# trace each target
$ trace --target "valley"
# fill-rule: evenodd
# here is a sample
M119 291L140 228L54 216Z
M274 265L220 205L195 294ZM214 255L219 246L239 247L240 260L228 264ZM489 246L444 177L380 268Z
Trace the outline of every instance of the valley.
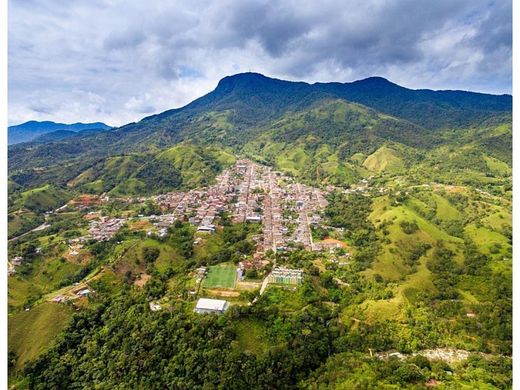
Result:
M256 74L242 74L223 79L211 93L182 108L166 112L120 128L40 143L22 143L9 148L9 270L8 285L10 384L15 388L79 387L176 388L202 388L208 383L224 388L355 388L360 385L405 388L507 388L511 382L512 322L512 176L510 99L506 96L404 89L380 77L352 83L303 84L267 78Z

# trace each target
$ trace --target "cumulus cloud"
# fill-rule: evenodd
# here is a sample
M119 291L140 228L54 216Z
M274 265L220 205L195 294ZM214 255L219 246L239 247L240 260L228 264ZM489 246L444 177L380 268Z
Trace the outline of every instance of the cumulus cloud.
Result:
M495 93L511 93L512 18L510 1L468 0L322 0L318 2L284 1L203 0L197 1L80 0L76 1L10 0L9 5L9 123L18 123L29 119L67 121L104 121L115 126L138 120L145 115L181 106L213 89L221 77L239 72L254 71L271 76L293 80L346 82L378 74L410 88L461 89Z

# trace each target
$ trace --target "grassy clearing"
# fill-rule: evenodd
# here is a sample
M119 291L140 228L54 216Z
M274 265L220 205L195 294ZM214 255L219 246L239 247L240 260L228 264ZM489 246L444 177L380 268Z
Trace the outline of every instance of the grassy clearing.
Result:
M134 178L130 178L122 182L113 188L108 194L115 196L132 195L138 195L146 192L146 186L143 182L139 180Z
M177 265L181 260L181 256L171 246L166 243L163 243L151 238L141 240L126 241L121 245L116 247L114 254L114 258L120 258L114 266L115 272L119 275L124 275L127 271L131 271L133 274L144 273L146 266L143 256L143 252L144 248L157 248L160 252L158 258L154 261L155 266L159 272L164 272L168 267Z
M299 146L300 147L294 147L284 153L277 158L276 163L277 167L281 170L289 173L296 176L298 175L302 167L309 166L310 160L303 147Z
M18 209L25 208L34 211L41 211L50 210L62 205L69 197L66 192L48 184L41 187L35 188L21 193L17 200L14 203L14 209Z
M482 219L482 223L489 226L493 230L500 232L505 228L512 228L512 217L510 212L503 208L495 206L493 213Z
M17 354L17 361L14 371L21 369L26 362L35 358L49 347L57 335L63 330L70 320L72 313L71 309L66 305L51 303L43 303L26 312L18 313L9 317L8 324L8 348Z
M279 311L290 312L294 312L302 309L305 305L305 301L300 294L303 294L301 286L299 287L289 287L270 284L269 285L265 292L262 296L262 300L265 300L270 305L278 307Z
M210 266L207 277L204 281L204 288L229 288L231 289L235 287L236 279L236 267L231 264L221 264L214 266Z
M430 193L437 206L436 209L437 213L437 217L442 220L456 220L460 218L460 215L457 209L450 204L448 200L439 195L435 193Z
M508 176L512 174L512 171L510 166L506 163L493 157L485 156L484 157L486 164L491 171L495 174L502 176Z
M402 319L402 309L400 304L401 300L397 298L386 300L370 300L361 305L360 308L364 311L365 321L371 324L381 321L388 320L397 320Z
M418 243L427 243L432 245L439 241L444 241L448 247L457 253L460 253L459 246L462 244L463 240L449 235L434 224L423 218L410 207L402 205L392 207L389 202L387 197L381 197L376 199L374 205L374 209L369 218L376 226L385 221L389 221L393 222L386 228L389 234L385 237L391 241L383 245L383 249L369 270L365 271L365 275L369 276L377 273L387 280L392 280L397 281L410 272L409 267L405 265L403 260L414 248ZM420 229L412 234L406 234L400 226L401 221L415 221ZM461 261L460 254L457 254L457 260Z
M235 328L237 335L238 346L242 352L251 353L258 356L267 352L270 346L267 341L266 328L261 322L248 319L242 319L235 324Z
M8 233L9 237L16 236L37 226L44 222L42 217L38 218L36 214L32 212L20 210L16 212L9 214L8 219Z
M221 232L217 232L217 233L209 235L200 233L197 234L202 238L202 242L194 247L194 259L198 261L209 258L209 257L218 252L224 243L223 241Z

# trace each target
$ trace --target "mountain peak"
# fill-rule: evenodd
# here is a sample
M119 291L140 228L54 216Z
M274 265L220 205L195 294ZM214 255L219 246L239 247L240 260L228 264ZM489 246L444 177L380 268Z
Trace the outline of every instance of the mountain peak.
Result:
M262 74L253 72L246 72L244 73L240 73L222 78L217 85L216 91L228 92L236 88L245 88L255 90L266 87L267 86L276 87L293 84L292 82L268 77Z
M378 76L374 76L348 83L355 87L369 88L378 90L407 89L407 88L401 86L383 77Z

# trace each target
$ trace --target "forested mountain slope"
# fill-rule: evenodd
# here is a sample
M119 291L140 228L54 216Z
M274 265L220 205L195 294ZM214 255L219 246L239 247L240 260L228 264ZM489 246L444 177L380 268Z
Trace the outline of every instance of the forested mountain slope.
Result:
M11 171L51 165L68 161L82 160L126 152L146 151L154 147L162 148L183 140L203 142L213 142L220 131L220 142L226 145L237 147L253 137L275 120L293 112L304 111L320 100L339 98L351 102L356 102L385 114L389 114L409 124L410 130L420 126L428 130L461 128L477 124L482 121L511 111L511 95L498 96L458 91L409 90L381 78L371 78L351 83L323 83L311 84L273 79L254 73L246 73L227 77L221 80L215 90L184 107L152 116L109 132L84 136L39 147L18 145L9 149L9 162ZM214 137L207 138L208 133L213 133Z

